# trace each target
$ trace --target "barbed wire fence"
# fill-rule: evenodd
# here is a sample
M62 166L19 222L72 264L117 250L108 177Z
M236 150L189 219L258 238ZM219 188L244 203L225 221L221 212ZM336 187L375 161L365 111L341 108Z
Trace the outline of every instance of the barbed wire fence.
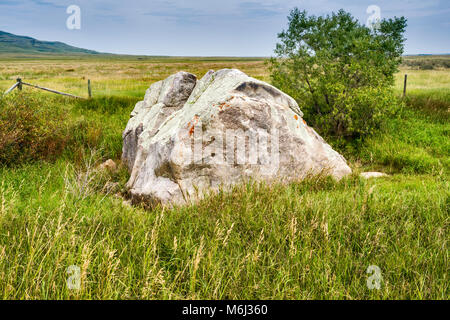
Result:
M10 93L15 89L17 88L17 90L22 91L23 87L24 86L28 86L34 88L61 95L73 98L80 99L86 99L86 98L67 93L61 92L56 90L43 87L25 82L20 78L17 78L15 84L6 91L4 92L3 96L4 96ZM91 82L92 81L88 80L88 95L89 99L92 98L92 93Z

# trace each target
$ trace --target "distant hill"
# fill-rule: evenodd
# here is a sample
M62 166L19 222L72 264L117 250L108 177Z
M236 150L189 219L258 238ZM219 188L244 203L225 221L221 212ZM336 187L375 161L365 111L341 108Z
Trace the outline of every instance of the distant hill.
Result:
M101 53L95 51L74 47L61 42L41 41L30 37L20 36L5 32L0 31L0 54L37 54L41 55L50 54L81 54L96 55Z

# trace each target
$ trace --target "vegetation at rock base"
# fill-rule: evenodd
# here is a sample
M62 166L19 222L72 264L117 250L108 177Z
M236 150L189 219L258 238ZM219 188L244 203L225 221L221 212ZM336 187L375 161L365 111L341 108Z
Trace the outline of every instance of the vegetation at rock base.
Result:
M339 182L321 176L286 185L238 185L232 192L212 195L197 205L168 209L156 208L150 211L130 206L120 195L129 174L122 167L113 172L99 172L96 165L109 158L119 161L121 153L121 135L136 101L141 100L149 85L179 70L191 72L200 76L210 69L237 68L259 79L270 81L270 74L263 59L182 59L112 60L108 59L12 60L1 61L0 90L7 90L18 76L37 84L83 96L87 95L86 80L92 79L94 100L78 101L26 88L1 101L0 117L5 117L4 108L22 103L34 112L51 109L50 121L59 119L65 148L49 156L40 152L38 158L0 164L0 297L4 299L181 299L194 298L217 299L449 299L448 261L450 141L449 137L450 73L449 69L421 70L402 67L395 77L395 95L401 96L404 74L408 73L408 89L404 107L387 121L385 126L363 141L360 148L347 147L338 150L345 155L355 174ZM371 290L366 286L368 265L379 265L383 278L380 290ZM69 290L67 286L67 268L73 264L81 268L81 290ZM391 175L384 178L365 180L358 177L357 172L379 170Z

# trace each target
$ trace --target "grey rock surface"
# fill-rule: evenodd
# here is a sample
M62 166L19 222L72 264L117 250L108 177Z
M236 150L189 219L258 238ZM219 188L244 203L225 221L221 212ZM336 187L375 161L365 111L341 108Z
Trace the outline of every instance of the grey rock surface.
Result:
M171 205L191 203L203 197L205 193L248 180L283 181L299 180L309 174L327 173L338 179L352 172L342 156L331 148L302 118L303 114L295 100L269 84L250 77L236 69L224 69L216 72L210 70L199 82L193 74L180 72L152 85L147 91L143 101L138 102L123 134L123 161L132 173L127 185L134 201L144 201L151 204L158 203Z
M366 179L373 178L385 177L389 175L386 174L381 172L362 172L364 173L360 173L360 175L361 177Z

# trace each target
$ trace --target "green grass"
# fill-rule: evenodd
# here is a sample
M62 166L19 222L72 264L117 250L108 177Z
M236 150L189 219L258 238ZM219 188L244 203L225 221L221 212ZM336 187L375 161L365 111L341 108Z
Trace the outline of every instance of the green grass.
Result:
M353 156L359 158L364 164L373 167L370 169L379 169L388 173L437 174L442 171L449 172L450 168L450 133L448 111L447 115L437 118L436 115L430 115L427 111L419 110L415 110L410 107L407 107L394 118L389 121L384 129L368 139L363 145L359 153Z
M450 89L445 84L450 72L406 70L410 76L410 87L404 109L386 123L383 129L354 149L342 150L354 170L355 174L338 182L326 177L312 177L304 181L285 185L246 184L236 186L231 192L214 194L195 205L170 209L132 207L121 198L129 174L122 166L115 174L96 170L97 164L109 158L119 160L121 155L121 135L135 102L142 98L146 86L178 69L200 73L211 68L235 66L263 80L268 75L263 63L256 61L209 61L187 60L152 64L115 61L81 62L79 68L110 68L97 79L103 79L94 100L79 101L27 90L23 93L33 96L41 107L58 110L66 115L65 124L71 128L71 144L55 159L28 161L16 165L0 166L0 297L4 299L443 299L449 299L448 258L449 211L449 123ZM75 66L77 77L69 78L55 70L69 70L75 61L58 61L53 69L45 62L26 62L38 80L79 94L84 88L76 85L82 72ZM379 265L383 279L380 290L369 290L366 284L369 265ZM72 265L81 267L81 290L67 289L67 268ZM391 174L386 178L363 180L356 174L368 170L378 170ZM18 70L6 65L9 79ZM398 88L400 93L402 76L398 74ZM0 87L7 87L10 81L3 80ZM135 69L136 81L132 81L131 71ZM106 188L113 182L118 183L114 189Z
M0 188L1 209L0 260L0 294L3 299L21 298L64 299L70 298L97 299L161 298L166 299L308 299L423 298L448 299L448 252L446 247L448 223L448 182L442 177L400 175L377 181L364 181L354 176L337 183L327 179L315 179L283 186L246 185L237 187L230 193L213 196L197 205L169 210L158 209L148 212L123 205L122 199L88 190L85 197L80 196L73 170L62 161L55 164L36 164L1 173L3 182ZM66 268L71 265L79 265L82 271L82 287L80 291L69 291L66 286ZM366 289L367 267L374 264L381 268L384 280L380 291Z

